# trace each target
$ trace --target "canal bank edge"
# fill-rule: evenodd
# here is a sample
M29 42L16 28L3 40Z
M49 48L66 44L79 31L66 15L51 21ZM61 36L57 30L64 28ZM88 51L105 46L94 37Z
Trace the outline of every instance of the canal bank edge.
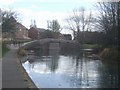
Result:
M25 82L28 86L28 88L37 88L37 87L31 79L22 65L22 63L20 59L18 53L17 55L17 51L20 49L16 50L16 55L15 53L16 57L16 61L18 65L18 69L19 68L21 72L19 73L22 73L23 77L23 78Z

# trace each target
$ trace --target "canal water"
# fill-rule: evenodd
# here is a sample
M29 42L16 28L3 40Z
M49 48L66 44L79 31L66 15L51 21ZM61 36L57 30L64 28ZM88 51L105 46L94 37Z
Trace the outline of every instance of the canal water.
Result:
M104 62L98 58L94 57L93 58L94 54L88 53L76 53L72 54L68 53L61 53L54 51L47 53L42 53L38 51L34 51L30 50L27 55L26 57L22 58L22 64L26 71L36 85L37 87L44 88L117 88L118 86L118 64L115 62Z

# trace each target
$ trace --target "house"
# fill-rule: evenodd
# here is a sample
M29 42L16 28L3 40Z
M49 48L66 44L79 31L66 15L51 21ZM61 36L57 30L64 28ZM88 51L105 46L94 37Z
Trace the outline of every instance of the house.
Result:
M2 36L3 40L12 40L13 38L17 40L23 40L30 39L28 36L28 30L25 26L18 22L16 22L16 27L14 28L16 28L15 32L15 36L14 36L9 32L2 32Z
M41 39L42 37L42 33L45 32L46 29L34 27L31 27L28 31L28 37L32 39Z
M14 38L19 39L30 39L28 36L28 30L25 26L20 23L17 22L16 25L16 30L17 30L15 34L17 36Z
M34 20L35 21L31 20L30 30L29 28L28 33L28 37L32 39L41 39L42 37L42 33L43 33L47 30L42 28L37 28L36 21Z

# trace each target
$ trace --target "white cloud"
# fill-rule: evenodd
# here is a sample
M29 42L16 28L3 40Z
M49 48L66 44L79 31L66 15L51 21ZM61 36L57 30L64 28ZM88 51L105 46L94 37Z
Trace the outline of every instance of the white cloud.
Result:
M67 18L68 13L64 12L58 12L44 11L35 11L25 8L27 9L23 8L19 8L15 10L18 11L20 14L21 12L22 18L23 16L22 20L23 24L28 27L29 27L31 23L31 18L32 20L35 19L36 21L36 23L38 27L46 28L47 26L47 20L51 20L56 19L61 23L59 24L63 24L63 20L64 20L66 16Z
M27 2L25 3L34 2L41 3L41 2L54 3L68 3L66 2L71 3L77 2L75 3L84 2L90 2L103 1L101 0L81 0L83 1L79 0L0 0L0 4L1 3L4 5L8 5L12 4L16 2ZM107 1L108 0L106 0L106 1ZM113 0L111 0L111 1L112 1ZM118 0L116 0L116 1L117 1Z
M38 6L33 4L33 5L30 6L31 9L35 9L40 8Z
M71 13L72 12L58 12L44 11L32 11L29 9L21 8L17 8L19 9L15 9L21 13L23 18L22 19L22 24L25 25L29 30L31 23L31 19L34 20L35 18L38 29L39 28L46 28L47 30L47 20L50 20L57 19L61 26L61 27L65 27L63 26L66 25L65 19L68 18ZM61 32L65 34L69 33L73 33L71 31L67 30L64 28Z
M0 4L5 5L9 5L14 3L18 0L0 0Z
M32 1L39 2L59 2L57 3L63 2L63 3L67 2L71 3L72 2L94 2L99 0L81 0L83 1L79 0L34 0Z
M53 3L57 3L55 2L60 3L68 3L66 2L71 3L77 2L75 3L88 2L96 2L101 1L108 2L109 1L114 2L118 2L120 0L0 0L0 5L10 5L17 2L23 2L27 3L32 2L41 3L42 2ZM34 6L33 5L33 7L34 7Z

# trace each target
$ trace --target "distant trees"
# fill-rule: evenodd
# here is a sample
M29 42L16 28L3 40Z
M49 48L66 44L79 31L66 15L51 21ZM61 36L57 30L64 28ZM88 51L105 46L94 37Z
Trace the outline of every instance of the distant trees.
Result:
M43 32L41 36L41 38L53 38L53 32L49 30L47 30Z
M80 39L79 37L83 38L82 39L81 43L83 43L84 36L84 32L81 37L80 34L79 36L80 32L82 32L90 30L91 26L91 24L93 17L92 19L92 15L91 10L89 13L87 12L86 11L84 8L79 8L81 9L77 9L73 10L73 16L69 17L71 18L66 19L67 23L68 23L68 27L67 28L73 31L74 35L74 37L78 40L76 41L80 42L79 38Z
M119 37L118 33L119 35L120 33L120 2L100 2L96 5L98 9L100 14L97 18L97 22L96 27L97 28L101 31L104 32L105 36L104 43L103 42L104 46L118 46L118 42L120 42ZM120 47L120 44L119 45Z
M61 27L60 26L60 25L57 20L53 20L51 21L47 21L48 25L48 29L54 32L60 32Z
M94 31L90 32L92 31L85 31L83 32L82 33L81 31L80 36L84 33L85 37L84 38L84 44L97 44L101 45L102 42L103 44L104 37L104 33L102 32ZM80 41L83 41L81 39L83 38L80 38Z
M61 27L58 21L57 20L53 20L51 21L47 21L48 26L47 24L48 30L52 31L52 34L54 38L58 38L60 33ZM51 33L50 32L50 34L51 34Z

